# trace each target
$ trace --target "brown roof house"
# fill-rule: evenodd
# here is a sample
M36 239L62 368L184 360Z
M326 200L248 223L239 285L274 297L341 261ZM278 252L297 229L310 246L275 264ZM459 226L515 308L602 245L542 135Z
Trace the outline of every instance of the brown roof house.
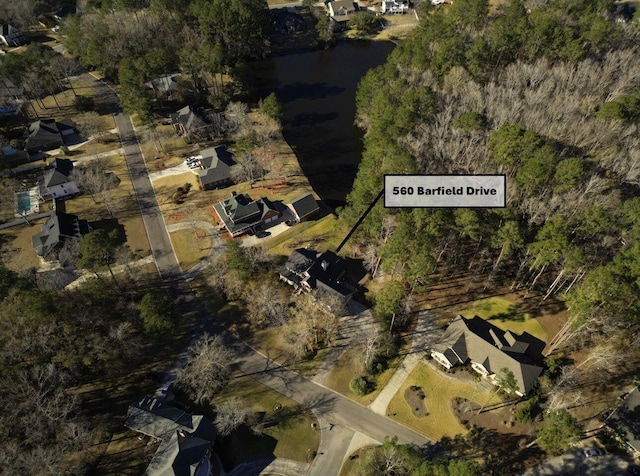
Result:
M73 167L73 163L68 159L57 158L53 163L53 167L45 171L44 176L39 179L38 184L38 191L40 200L46 201L60 199L78 194L80 191L76 183L70 177Z
M337 296L346 302L351 298L355 290L344 278L346 271L346 266L344 260L330 251L318 252L312 249L299 248L293 251L287 261L281 268L279 272L279 278L298 289L308 292L315 290L321 290Z
M234 164L232 153L227 150L226 146L222 145L202 150L197 158L199 158L201 169L198 173L200 183L203 190L210 190L216 188L227 186L232 184L232 178L231 171Z
M320 209L318 204L311 194L306 194L287 204L287 206L293 215L294 219L299 222L309 218L318 213Z
M237 194L234 191L230 197L212 205L223 225L233 238L246 233L252 232L272 226L282 217L283 207L281 204L275 203L264 197L254 200L248 194Z
M65 240L72 238L80 238L91 231L91 228L86 220L80 220L76 215L64 213L56 211L50 217L43 226L40 232L32 237L32 245L38 256L45 258L51 253L58 250L63 244Z
M605 424L616 432L624 442L631 453L636 456L640 455L640 392L637 387L627 395L622 402L609 416L605 421Z
M175 407L165 404L154 398L141 397L129 406L125 423L125 427L162 441L145 472L144 476L208 476L212 475L211 452L211 446L217 436L217 431L212 421L202 415L192 415Z
M505 368L512 372L515 378L517 386L516 394L523 396L532 389L543 369L540 363L542 359L541 352L544 347L544 342L527 333L520 335L499 328L476 315L472 320L459 315L448 326L439 342L432 347L431 355L438 363L448 369L458 365L470 364L473 369L495 385L497 375Z

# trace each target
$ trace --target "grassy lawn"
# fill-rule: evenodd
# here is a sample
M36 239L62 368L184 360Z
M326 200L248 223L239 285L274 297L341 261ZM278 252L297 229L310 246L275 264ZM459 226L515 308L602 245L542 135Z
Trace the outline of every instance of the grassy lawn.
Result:
M313 357L307 360L301 360L293 363L285 352L280 340L281 330L277 327L268 327L268 328L256 330L248 339L252 347L266 355L279 364L287 367L307 377L312 377L324 360L330 349L326 348L319 349Z
M183 271L188 270L202 259L207 256L211 247L211 238L199 229L183 229L170 233L170 237L180 265ZM199 234L198 232L205 234L203 235Z
M359 396L353 393L349 387L349 382L355 377L363 374L361 365L359 361L359 354L358 350L353 348L346 351L338 361L327 378L326 382L326 386L359 403L366 406L373 402L378 395L392 377L401 358L397 358L390 362L390 367L376 377L375 382L376 387L374 391L364 396Z
M34 267L38 268L40 264L39 259L34 250L32 244L32 237L41 231L43 225L47 219L42 219L38 220L30 220L31 226L26 224L13 227L0 231L0 246L2 247L3 261L4 265L13 271L21 272ZM41 207L41 211L44 211Z
M114 173L120 181L117 187L108 191L104 197L96 197L96 203L90 196L84 195L66 201L66 212L78 215L80 219L85 219L91 222L98 222L111 219L106 203L108 203L115 218L124 229L127 246L139 256L146 256L150 253L150 249L145 229L124 158L119 155L101 159L106 162L108 172Z
M176 134L173 126L160 124L156 126L155 139L152 132L144 129L136 132L140 142L140 146L146 163L151 172L159 169L157 157L163 157L171 159L162 161L162 167L171 167L178 164L183 161L186 156L195 154L200 149L195 145L187 144L184 138Z
M294 249L310 247L320 250L335 249L344 237L346 233L338 224L338 219L334 216L330 214L316 221L308 221L297 224L277 236L270 239L267 243L267 249L271 254L289 256Z
M457 311L456 314L461 314L466 317L470 318L477 315L487 320L498 327L504 330L509 330L519 334L526 332L546 342L547 340L547 334L545 330L537 320L529 314L518 310L517 305L511 300L501 297L492 297L490 298L480 299Z
M317 450L319 443L319 433L311 428L311 423L318 423L312 413L299 406L296 402L248 377L240 377L232 380L229 386L220 393L213 403L220 403L232 397L236 397L244 401L253 412L264 412L264 421L273 421L278 424L265 428L263 437L254 436L246 440L239 441L238 447L234 448L239 454L231 455L236 463L273 455L277 457L306 462L308 454L312 451Z
M420 363L407 378L391 401L387 410L393 418L434 440L439 440L444 436L453 437L458 434L466 434L467 430L462 426L454 414L452 406L453 400L457 397L464 398L475 402L480 405L487 403L498 403L501 399L493 393L489 399L490 393L473 382L465 382L447 378L426 364ZM420 419L414 415L404 396L406 389L413 385L421 387L426 395L424 401L428 414Z

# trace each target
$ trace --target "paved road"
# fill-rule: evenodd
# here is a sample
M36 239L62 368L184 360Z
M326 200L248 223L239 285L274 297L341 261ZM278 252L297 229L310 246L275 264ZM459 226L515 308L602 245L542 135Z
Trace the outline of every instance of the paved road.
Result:
M170 282L175 293L181 296L181 308L185 313L196 312L198 327L194 332L195 336L205 331L222 333L235 351L238 358L237 363L246 376L250 376L262 383L313 410L318 417L321 434L320 453L311 466L309 474L315 476L337 475L355 430L381 442L388 435L396 435L400 443L411 443L421 446L429 442L426 438L407 428L358 404L287 369L274 364L215 324L206 324L209 319L203 306L184 278L175 255L138 143L130 118L121 112L118 98L110 87L87 74L87 79L115 115L115 121L123 148L154 258L160 275L165 282ZM183 363L187 355L183 353L179 360Z
M117 95L108 85L89 74L85 74L84 78L108 107L111 112L115 114L114 118L137 199L147 234L152 254L155 260L158 271L162 279L174 279L182 273L176 257L165 225L139 144L130 117L122 112Z
M615 476L629 474L625 471L629 464L628 458L608 454L601 456L587 458L583 456L582 449L575 449L569 453L549 459L540 465L529 469L522 476L566 475L590 475ZM588 445L589 449L596 445Z
M321 435L321 440L317 456L314 460L309 471L308 476L322 476L337 475L347 454L349 446L355 432L359 432L381 443L386 436L397 436L399 442L421 446L426 445L430 440L386 417L374 413L370 410L335 392L319 385L290 370L273 364L268 368L268 359L251 349L244 343L235 340L232 346L238 357L238 363L244 374L254 379L311 409L318 418Z

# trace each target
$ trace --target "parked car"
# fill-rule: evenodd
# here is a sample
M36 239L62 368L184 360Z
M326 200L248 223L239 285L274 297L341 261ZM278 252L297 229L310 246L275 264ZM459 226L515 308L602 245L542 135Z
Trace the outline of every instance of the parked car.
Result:
M255 233L255 236L258 238L265 238L271 235L271 232L260 230Z
M604 453L601 449L597 448L591 448L593 449L588 449L584 450L584 454L586 458L600 456L604 455Z

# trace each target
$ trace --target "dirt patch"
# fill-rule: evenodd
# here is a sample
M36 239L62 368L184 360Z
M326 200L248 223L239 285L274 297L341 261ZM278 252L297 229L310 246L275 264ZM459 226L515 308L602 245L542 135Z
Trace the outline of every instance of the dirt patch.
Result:
M404 397L411 409L414 416L420 418L428 415L428 413L424 402L425 398L425 394L422 388L414 385L409 387L405 390Z
M475 426L487 430L492 430L498 433L526 437L533 437L535 434L535 427L534 423L523 424L516 420L515 415L518 407L522 402L516 404L502 403L497 408L487 407L479 413L481 406L474 402L464 399L456 399L453 403L454 412L461 424L468 428ZM529 442L530 438L525 441Z

